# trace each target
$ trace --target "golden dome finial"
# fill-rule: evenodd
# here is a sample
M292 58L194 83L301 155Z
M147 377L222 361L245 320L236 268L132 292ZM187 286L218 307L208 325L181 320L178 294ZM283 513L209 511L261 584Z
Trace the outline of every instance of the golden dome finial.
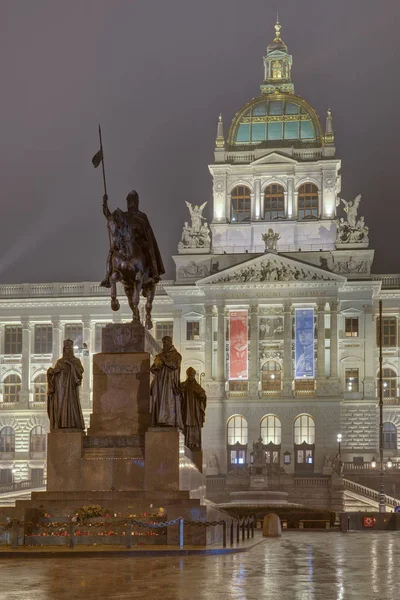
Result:
M279 13L277 13L277 20L275 26L274 25L275 31L275 39L274 41L280 40L281 38L280 34L281 30L281 26L279 22Z

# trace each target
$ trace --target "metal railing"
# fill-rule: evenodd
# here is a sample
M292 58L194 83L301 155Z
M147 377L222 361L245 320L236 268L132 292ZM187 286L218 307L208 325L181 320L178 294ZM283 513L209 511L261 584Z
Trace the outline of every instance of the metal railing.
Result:
M26 522L15 519L9 519L0 524L1 538L2 545L11 545L14 550L20 546L45 545L60 545L60 540L65 540L64 545L70 548L74 548L76 543L92 545L96 539L96 545L107 543L106 539L112 541L114 545L123 545L127 548L132 548L134 539L143 540L143 536L150 537L158 537L157 542L167 543L167 528L178 525L178 542L181 550L184 546L184 539L185 527L204 528L222 526L222 547L227 547L228 530L230 546L234 546L235 539L238 544L246 539L254 538L255 522L254 516L241 519L231 519L229 523L226 519L217 521L188 521L180 517L167 521L156 517L150 522L130 518L108 519L103 522L94 521L89 519L78 522L72 519L66 522Z
M375 501L379 506L379 498L380 492L368 487L345 478L342 478L344 488L357 494L365 498ZM400 500L386 494L385 495L385 500L386 504L393 508L400 504Z

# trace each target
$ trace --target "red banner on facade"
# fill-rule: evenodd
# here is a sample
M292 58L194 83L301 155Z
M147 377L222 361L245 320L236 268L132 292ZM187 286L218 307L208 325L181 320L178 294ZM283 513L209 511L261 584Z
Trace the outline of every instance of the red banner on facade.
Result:
M229 355L229 380L248 380L248 310L238 310L229 312L229 330L230 334Z

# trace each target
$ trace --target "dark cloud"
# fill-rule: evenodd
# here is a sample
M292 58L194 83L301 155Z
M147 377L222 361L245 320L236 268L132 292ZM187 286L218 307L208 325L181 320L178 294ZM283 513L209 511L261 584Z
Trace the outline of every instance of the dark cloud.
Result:
M333 110L338 155L342 160L342 195L347 199L363 193L363 212L370 227L371 246L377 249L374 272L399 272L398 244L397 153L399 122L397 113L399 41L397 27L400 11L399 0L336 0L335 4L318 0L281 0L272 5L264 0L168 0L71 0L67 2L59 0L3 0L0 10L1 131L0 170L2 201L2 234L0 238L0 281L101 280L108 242L101 210L102 184L100 171L92 169L91 158L98 146L97 122L102 121L110 204L123 206L126 193L134 187L140 191L142 209L149 215L172 277L171 254L175 253L183 221L187 218L184 200L200 203L209 200L208 217L211 209L211 180L206 166L212 161L217 118L222 110L226 131L235 112L250 98L258 95L262 74L262 58L272 34L278 4L283 36L294 58L293 75L297 93L305 97L323 117L328 106Z

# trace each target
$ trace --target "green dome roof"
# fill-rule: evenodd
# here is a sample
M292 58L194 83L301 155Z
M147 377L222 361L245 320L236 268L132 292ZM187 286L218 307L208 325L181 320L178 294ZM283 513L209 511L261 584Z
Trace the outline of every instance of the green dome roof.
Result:
M228 140L228 145L232 150L242 146L246 148L253 147L311 146L321 146L323 138L321 127L318 116L312 107L303 99L296 95L275 93L262 96L252 100L236 113L230 128Z

